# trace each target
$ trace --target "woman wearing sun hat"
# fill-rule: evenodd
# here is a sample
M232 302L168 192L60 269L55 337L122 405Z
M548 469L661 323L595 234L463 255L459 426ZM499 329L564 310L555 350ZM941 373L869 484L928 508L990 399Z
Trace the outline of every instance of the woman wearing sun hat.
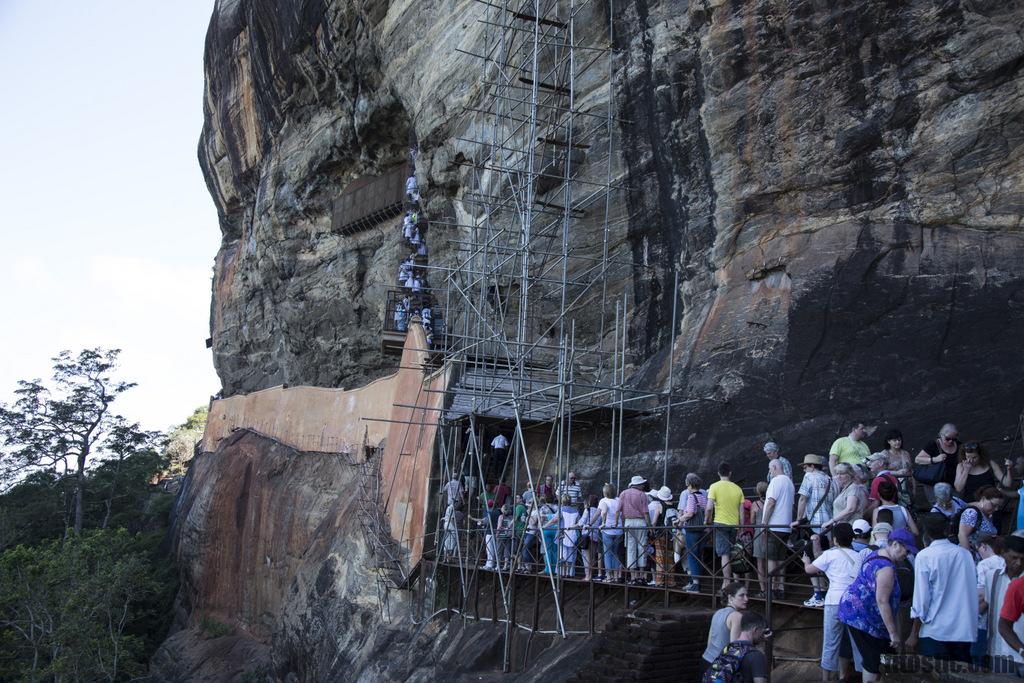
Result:
M670 535L672 528L671 520L666 519L670 512L677 513L672 504L673 497L671 490L668 486L662 486L655 494L655 500L657 504L651 517L651 535L655 553L655 566L654 579L651 584L660 587L665 587L669 583L668 578L673 564L670 543Z
M915 555L917 551L916 541L911 533L905 529L897 529L890 533L887 546L869 554L864 558L857 576L840 599L838 613L839 621L846 625L854 647L854 658L863 668L865 682L880 680L880 662L882 654L893 654L903 644L896 617L900 599L900 588L896 576L896 566L909 555Z

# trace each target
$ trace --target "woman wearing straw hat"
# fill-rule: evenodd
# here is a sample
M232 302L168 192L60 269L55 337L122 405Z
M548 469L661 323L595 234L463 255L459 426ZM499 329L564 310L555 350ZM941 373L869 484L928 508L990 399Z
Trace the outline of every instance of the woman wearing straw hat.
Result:
M669 513L677 513L672 504L673 497L671 490L668 486L662 486L655 494L655 501L654 512L651 517L651 536L655 551L655 565L654 580L649 584L663 588L669 584L668 577L673 563L670 552L669 539L675 515L669 517Z

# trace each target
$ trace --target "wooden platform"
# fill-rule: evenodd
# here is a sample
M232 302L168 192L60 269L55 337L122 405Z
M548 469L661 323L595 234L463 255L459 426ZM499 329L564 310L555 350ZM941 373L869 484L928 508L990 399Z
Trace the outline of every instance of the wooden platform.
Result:
M403 351L407 334L406 332L388 331L386 330L381 333L381 352L386 355L390 355L401 356Z

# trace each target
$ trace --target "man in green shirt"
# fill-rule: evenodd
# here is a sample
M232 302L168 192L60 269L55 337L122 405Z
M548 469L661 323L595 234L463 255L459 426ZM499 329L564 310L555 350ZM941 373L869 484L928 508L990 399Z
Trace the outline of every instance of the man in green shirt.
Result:
M867 435L867 430L863 422L855 422L848 436L839 438L834 441L829 451L829 469L833 476L835 475L835 467L839 462L855 465L863 464L871 454L870 449L864 441Z

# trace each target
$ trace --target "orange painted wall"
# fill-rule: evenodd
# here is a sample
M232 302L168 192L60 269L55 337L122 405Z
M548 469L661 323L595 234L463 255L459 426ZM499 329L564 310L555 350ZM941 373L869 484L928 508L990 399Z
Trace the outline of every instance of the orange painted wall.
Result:
M422 554L437 425L449 376L448 371L440 368L427 375L423 368L428 357L421 325L411 323L398 372L357 389L349 390L314 387L277 387L212 402L201 448L212 453L220 442L238 428L249 428L302 451L349 452L361 457L364 434L371 446L385 445L381 454L382 501L389 517L392 535L404 549L407 571L418 562Z

